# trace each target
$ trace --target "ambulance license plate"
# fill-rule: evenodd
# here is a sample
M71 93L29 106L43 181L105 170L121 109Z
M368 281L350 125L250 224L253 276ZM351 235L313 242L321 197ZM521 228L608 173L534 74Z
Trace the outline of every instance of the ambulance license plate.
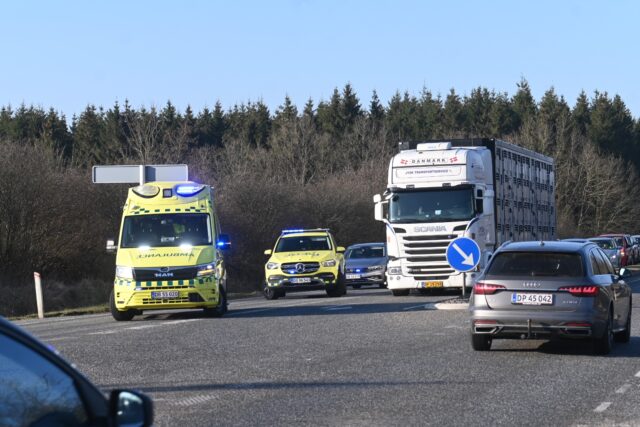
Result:
M151 298L154 299L166 299L175 298L179 297L179 291L155 291L151 292Z

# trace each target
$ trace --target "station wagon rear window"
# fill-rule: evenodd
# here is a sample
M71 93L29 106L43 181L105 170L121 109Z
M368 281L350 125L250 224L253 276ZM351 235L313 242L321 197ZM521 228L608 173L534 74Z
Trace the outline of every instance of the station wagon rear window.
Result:
M584 269L581 255L577 253L553 252L501 252L494 257L486 273L487 276L515 276L538 277L544 276L567 277L584 277Z

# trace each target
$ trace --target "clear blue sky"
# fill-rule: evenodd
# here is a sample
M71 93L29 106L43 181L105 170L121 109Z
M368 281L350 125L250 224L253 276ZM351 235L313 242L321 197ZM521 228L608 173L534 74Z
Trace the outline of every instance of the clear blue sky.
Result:
M107 108L128 98L132 106L162 106L170 99L182 112L189 103L196 112L220 100L225 109L242 102L263 100L273 112L288 94L300 109L307 100L328 100L334 88L350 82L366 107L375 88L385 104L397 90L418 95L423 87L445 96L452 87L462 96L478 85L513 95L522 76L527 79L537 100L552 86L573 105L581 89L591 96L595 90L620 95L635 118L640 117L640 2L629 0L599 1L571 0L501 1L355 1L343 0L227 1L45 1L17 0L0 2L0 105L33 104L62 111L69 117L82 111L89 103Z

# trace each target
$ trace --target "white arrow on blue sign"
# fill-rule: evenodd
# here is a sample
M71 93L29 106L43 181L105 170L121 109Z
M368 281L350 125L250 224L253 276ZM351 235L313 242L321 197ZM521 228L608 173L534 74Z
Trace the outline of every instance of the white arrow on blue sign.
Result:
M456 270L462 272L473 270L477 265L480 260L480 248L474 240L465 237L461 237L453 240L446 249L446 259L450 266Z

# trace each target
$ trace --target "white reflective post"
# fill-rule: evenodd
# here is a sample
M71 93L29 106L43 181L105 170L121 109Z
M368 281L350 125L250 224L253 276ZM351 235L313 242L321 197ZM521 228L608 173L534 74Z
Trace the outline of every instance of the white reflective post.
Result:
M34 277L36 297L38 316L39 319L44 319L43 300L41 281L41 277L38 272L34 272Z

